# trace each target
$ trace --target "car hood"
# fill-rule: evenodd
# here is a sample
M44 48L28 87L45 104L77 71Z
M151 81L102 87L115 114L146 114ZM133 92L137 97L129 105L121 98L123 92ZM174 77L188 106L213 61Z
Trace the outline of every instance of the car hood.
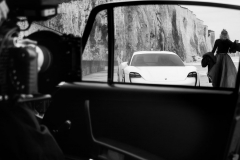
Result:
M178 81L185 80L187 76L190 72L196 71L196 67L192 66L184 66L176 67L172 66L164 67L139 67L129 66L128 68L128 72L136 72L140 74L145 80L150 81Z

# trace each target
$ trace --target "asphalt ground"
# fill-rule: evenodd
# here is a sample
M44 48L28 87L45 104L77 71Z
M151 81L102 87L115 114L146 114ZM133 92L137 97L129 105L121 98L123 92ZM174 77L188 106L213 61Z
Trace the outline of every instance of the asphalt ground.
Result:
M190 63L185 63L185 65L195 66L197 69L200 76L200 85L206 87L212 87L212 83L209 83L209 81L207 75L207 67L203 68L201 65L201 59L198 60L198 61ZM84 81L94 81L107 82L107 68L106 70L92 74L85 76L81 79ZM231 57L238 71L239 60L239 57L238 56L236 57ZM117 66L115 66L114 69L114 82L117 82Z

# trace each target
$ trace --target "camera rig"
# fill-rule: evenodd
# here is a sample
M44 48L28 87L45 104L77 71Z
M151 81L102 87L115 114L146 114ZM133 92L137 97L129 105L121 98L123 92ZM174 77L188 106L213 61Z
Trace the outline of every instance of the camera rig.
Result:
M52 17L56 15L57 13L57 9L58 5L60 2L60 0L19 0L6 0L7 4L9 7L10 11L9 16L11 18L20 17L26 17L29 19L27 20L33 21L44 20Z
M9 18L5 20L0 27L0 88L2 101L10 101L18 97L29 97L21 95L31 95L29 100L38 99L44 97L50 97L45 94L51 94L57 85L61 82L72 82L81 80L80 58L81 46L81 38L73 36L74 35L61 34L51 31L39 31L29 35L20 40L18 36L21 30L17 23L22 20L18 17L25 17L30 26L33 21L45 20L54 16L57 14L57 7L59 2L56 0L24 0L22 1L8 0L7 3L10 9ZM22 98L27 101L29 98Z

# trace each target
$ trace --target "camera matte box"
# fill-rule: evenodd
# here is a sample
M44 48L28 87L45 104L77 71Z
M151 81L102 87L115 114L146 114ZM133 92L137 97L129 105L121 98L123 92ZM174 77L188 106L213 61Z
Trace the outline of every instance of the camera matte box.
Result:
M10 7L25 8L33 7L36 8L34 7L41 8L47 6L57 6L60 2L61 4L61 0L23 0L19 1L19 0L18 1L14 0L8 0L6 1L9 7L12 8Z

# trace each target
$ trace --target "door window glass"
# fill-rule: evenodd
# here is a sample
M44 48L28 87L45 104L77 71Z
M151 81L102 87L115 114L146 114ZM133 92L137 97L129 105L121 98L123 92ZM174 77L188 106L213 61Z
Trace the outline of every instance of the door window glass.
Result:
M89 37L84 51L82 57L82 80L85 81L92 81L107 82L108 58L108 33L107 14L107 10L102 11L97 14L94 24Z
M122 83L137 83L148 84L192 86L234 88L237 74L239 58L239 45L238 41L240 37L240 22L236 20L240 15L238 10L227 9L212 7L182 5L136 5L132 6L118 7L114 8L114 29L115 41L114 48L115 68L114 81Z

